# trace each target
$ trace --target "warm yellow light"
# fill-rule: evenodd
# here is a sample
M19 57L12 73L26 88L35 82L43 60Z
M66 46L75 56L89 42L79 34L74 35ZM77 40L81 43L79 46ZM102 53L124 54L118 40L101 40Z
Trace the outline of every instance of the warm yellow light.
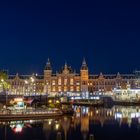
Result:
M99 112L100 111L96 110L96 114L99 114Z
M52 121L49 121L49 125L53 124L52 123Z
M52 100L47 101L50 103L52 103Z
M1 79L1 82L4 82L4 79Z
M17 102L22 102L23 100L23 98L15 98L14 101Z
M56 102L56 103L60 103L58 99Z
M29 81L25 80L25 84L28 84L28 82Z
M31 78L31 82L34 82L35 80L32 76Z
M55 127L57 131L59 128L59 124L55 124L57 125Z

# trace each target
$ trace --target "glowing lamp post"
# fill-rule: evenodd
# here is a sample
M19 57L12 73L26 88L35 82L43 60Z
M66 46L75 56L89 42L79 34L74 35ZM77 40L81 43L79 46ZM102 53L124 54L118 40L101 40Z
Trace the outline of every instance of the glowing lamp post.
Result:
M31 82L33 83L35 81L33 77L31 77Z
M4 79L1 79L1 82L4 82Z

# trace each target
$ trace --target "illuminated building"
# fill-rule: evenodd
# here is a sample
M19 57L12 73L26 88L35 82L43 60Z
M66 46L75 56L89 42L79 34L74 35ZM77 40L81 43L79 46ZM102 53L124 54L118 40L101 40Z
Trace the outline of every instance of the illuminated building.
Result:
M78 95L82 94L86 99L91 94L96 94L100 92L100 94L104 93L105 92L111 92L116 86L120 86L125 89L127 86L128 80L132 88L133 87L138 86L140 85L139 78L140 73L138 70L136 73L132 74L119 74L121 73L113 74L105 74L101 73L98 75L94 74L90 74L88 68L86 61L84 59L81 66L80 73L78 73L65 63L65 64L59 72L53 73L50 60L48 58L44 71L44 75L39 75L35 74L29 75L18 75L20 74L12 75L8 75L8 81L11 85L8 93L10 94L14 94L19 95L19 94L23 95L33 95L47 94L53 96L59 94L65 93L75 96L73 95Z
M115 100L119 100L122 101L120 100L125 101L135 101L133 100L138 101L140 100L140 88L136 87L138 88L131 88L131 85L128 83L126 88L124 89L120 87L116 88L114 88L113 92L116 96L115 95Z

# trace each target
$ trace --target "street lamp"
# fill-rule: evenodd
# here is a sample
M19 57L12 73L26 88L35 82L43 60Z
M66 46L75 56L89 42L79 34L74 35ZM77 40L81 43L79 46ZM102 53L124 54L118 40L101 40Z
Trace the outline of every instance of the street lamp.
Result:
M4 81L4 79L1 79L2 84Z
M32 83L34 83L35 79L32 77L30 78Z
M28 82L29 81L25 80L25 84L28 84Z

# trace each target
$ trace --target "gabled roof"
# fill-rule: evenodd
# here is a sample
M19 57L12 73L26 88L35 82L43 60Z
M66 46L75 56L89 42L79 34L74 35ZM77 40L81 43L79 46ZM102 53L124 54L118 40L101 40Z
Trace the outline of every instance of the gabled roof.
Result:
M14 79L18 78L22 80L30 79L29 78L33 75L9 75L8 79L10 80L14 80ZM34 77L37 79L44 79L44 76L42 75L38 75Z
M127 79L135 79L136 78L134 74L120 74L118 77L118 74L104 74L100 73L99 75L89 75L89 79L96 79L100 78L109 79L114 79L118 78Z

